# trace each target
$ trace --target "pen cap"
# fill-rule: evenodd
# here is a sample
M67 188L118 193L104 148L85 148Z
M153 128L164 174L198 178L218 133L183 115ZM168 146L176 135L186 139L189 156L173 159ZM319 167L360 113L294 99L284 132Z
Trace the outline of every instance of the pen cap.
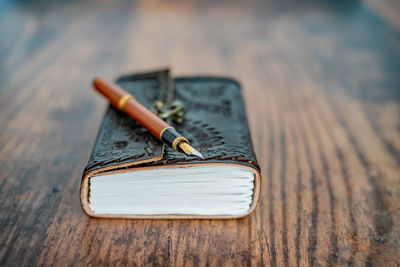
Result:
M101 94L107 98L114 107L118 108L118 103L121 98L127 93L118 86L115 84L108 82L108 81L101 78L95 78L93 81L93 87Z
M145 128L150 131L150 133L156 137L156 138L161 139L161 134L165 129L170 127L167 123L158 117L145 107L135 100L133 96L117 85L113 83L109 82L101 78L97 78L93 80L93 85L95 89L110 101L111 105L120 110L124 112Z

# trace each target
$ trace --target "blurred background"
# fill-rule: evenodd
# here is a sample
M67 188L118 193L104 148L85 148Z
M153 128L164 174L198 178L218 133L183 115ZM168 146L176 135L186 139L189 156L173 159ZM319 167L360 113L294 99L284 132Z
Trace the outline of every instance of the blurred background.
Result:
M287 265L371 265L399 264L400 114L400 0L297 1L122 1L45 1L1 0L0 8L0 265L27 265L127 263L134 260L140 265L145 263L181 265L188 264L276 265L282 262ZM174 76L203 74L229 76L241 81L246 109L256 153L263 173L263 183L260 204L251 216L239 221L185 222L114 221L89 219L80 209L78 191L82 172L87 162L107 103L92 90L91 81L96 75L115 80L120 75L157 69L170 66ZM137 231L135 235L126 235L126 229Z
M399 99L399 38L400 20L398 14L400 3L394 0L374 1L369 0L327 1L166 1L4 1L0 5L0 72L2 123L6 122L5 109L17 117L21 106L26 106L23 117L31 116L31 121L45 115L43 110L50 107L37 105L38 101L55 104L59 118L70 119L79 113L98 112L96 104L103 102L88 89L91 79L97 75L112 79L122 74L168 66L172 68L174 74L207 74L232 76L240 80L252 96L271 88L303 86L307 82L323 82L315 86L320 90L344 90L350 96L378 100ZM74 105L67 108L66 103ZM99 114L94 119L101 119ZM394 145L397 152L400 148Z

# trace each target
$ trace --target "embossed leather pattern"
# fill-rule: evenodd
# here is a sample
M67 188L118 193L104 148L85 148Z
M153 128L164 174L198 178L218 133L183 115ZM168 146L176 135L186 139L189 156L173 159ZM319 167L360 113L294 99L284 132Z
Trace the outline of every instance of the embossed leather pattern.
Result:
M117 168L122 164L128 164L137 161L147 161L161 157L163 152L163 145L159 140L154 137L144 128L128 116L122 112L109 105L100 128L92 153L84 173L97 169L114 166ZM150 107L155 99L167 99L167 87L169 75L168 70L164 71L124 76L118 79L117 83L131 94L146 107Z
M210 162L243 164L253 168L259 172L259 167L253 149L240 90L240 85L232 79L213 77L191 77L174 79L174 88L170 87L168 70L144 74L124 76L117 80L118 84L132 94L146 107L150 108L155 100L166 101L174 93L174 99L184 101L186 113L184 123L177 125L173 125L181 134L188 138L191 144L203 154L205 160L198 160L194 158L189 158L182 153L178 153L163 144L133 120L123 113L109 106L100 129L94 148L85 172L99 170L110 167L106 169L116 169L137 162L148 162L133 166L152 166L166 164L206 163Z

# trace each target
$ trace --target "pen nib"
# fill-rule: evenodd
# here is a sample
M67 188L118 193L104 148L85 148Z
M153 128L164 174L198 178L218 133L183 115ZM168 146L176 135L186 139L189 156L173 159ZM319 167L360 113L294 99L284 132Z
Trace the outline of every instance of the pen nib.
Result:
M193 156L197 157L201 159L205 159L204 158L201 153L196 150L195 150L188 156Z
M179 145L179 146L184 153L188 156L197 157L201 159L204 159L201 153L199 152L191 146L186 142L181 142Z

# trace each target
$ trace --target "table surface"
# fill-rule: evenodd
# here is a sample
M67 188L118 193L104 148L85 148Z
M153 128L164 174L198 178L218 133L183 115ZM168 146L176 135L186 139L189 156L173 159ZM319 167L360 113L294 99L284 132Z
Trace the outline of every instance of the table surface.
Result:
M397 9L369 1L255 1L245 4L240 1L214 3L183 1L3 1L0 5L0 247L0 266L170 265L174 266L321 265L400 265L400 254L400 46L399 21L393 15ZM107 103L91 90L91 81L97 74L112 80L122 74L154 69L170 65L175 76L202 74L232 76L241 81L253 141L262 172L261 199L254 213L240 220L126 220L89 218L82 212L79 201L79 188L82 172L88 159Z

